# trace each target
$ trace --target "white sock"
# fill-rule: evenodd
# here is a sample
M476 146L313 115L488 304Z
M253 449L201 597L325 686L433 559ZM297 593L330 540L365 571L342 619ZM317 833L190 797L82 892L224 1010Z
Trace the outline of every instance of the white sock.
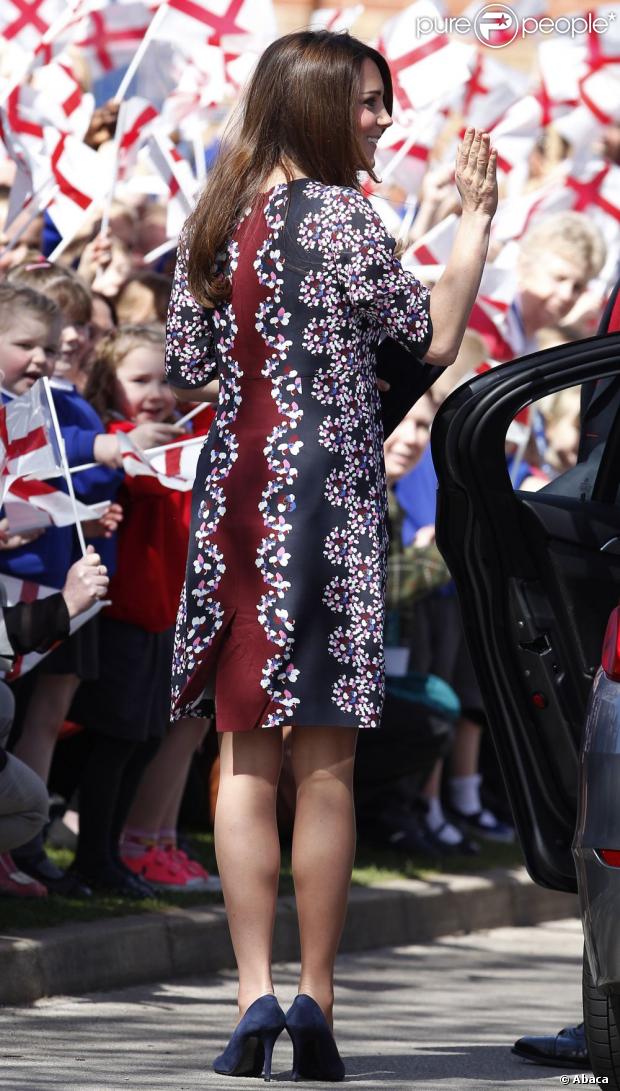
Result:
M462 839L462 835L458 829L451 824L447 822L439 799L434 796L427 800L428 808L426 815L426 822L429 829L442 841L450 845L457 845Z
M448 783L449 787L450 801L457 811L466 815L472 815L478 813L482 808L480 794L481 774L468 775L470 776L450 777Z

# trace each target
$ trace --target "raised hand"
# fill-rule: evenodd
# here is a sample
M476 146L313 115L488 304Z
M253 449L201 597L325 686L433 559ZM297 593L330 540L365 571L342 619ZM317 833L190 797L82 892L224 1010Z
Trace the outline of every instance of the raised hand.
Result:
M461 198L463 213L480 212L491 218L497 209L498 197L497 179L496 175L497 151L491 147L489 134L476 129L468 128L457 150L455 169L455 181Z

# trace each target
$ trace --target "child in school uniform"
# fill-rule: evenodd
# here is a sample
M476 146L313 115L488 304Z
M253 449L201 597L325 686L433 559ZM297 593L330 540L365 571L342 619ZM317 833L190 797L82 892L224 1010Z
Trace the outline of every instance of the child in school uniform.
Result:
M145 770L148 778L156 842L164 822L168 831L176 819L189 763L207 728L205 720L169 730L171 660L174 624L185 567L189 526L188 494L168 488L153 476L127 477L118 496L125 511L118 538L117 568L110 585L111 606L102 613L100 629L101 669L99 679L81 688L76 703L77 715L97 736L97 744L82 778L80 796L80 830L74 868L78 876L90 886L131 894L131 882L151 881L168 889L194 889L205 884L206 876L195 864L191 869L171 844L167 856L150 855L151 868L133 866L132 855L119 851L120 839ZM175 401L164 378L164 334L161 326L125 326L105 336L97 346L85 394L106 424L110 434L148 432L153 448L184 433L173 424ZM163 759L156 754L163 738Z
M28 284L29 267L12 269L11 280L0 286L0 358L5 396L25 393L40 377L52 378L60 356L70 357L73 350L63 349L64 332L89 316L89 291L65 270L37 263ZM47 781L58 733L81 679L95 676L98 668L96 621L88 623L55 650L16 688L17 708L13 749L17 756ZM111 501L105 517L83 528L109 567L113 565L112 537L122 512L111 503L123 475L112 467L120 462L120 452L112 437L107 436L100 420L83 399L74 402L70 390L51 390L69 465L98 462L103 464L86 474L75 476L76 497L88 504L106 500ZM56 588L62 587L70 565L82 554L73 527L50 527L39 538L0 556L0 572ZM41 834L18 850L20 868L54 892L72 893L76 884L47 858ZM62 477L53 481L56 488L67 491ZM33 288L39 275L42 291Z

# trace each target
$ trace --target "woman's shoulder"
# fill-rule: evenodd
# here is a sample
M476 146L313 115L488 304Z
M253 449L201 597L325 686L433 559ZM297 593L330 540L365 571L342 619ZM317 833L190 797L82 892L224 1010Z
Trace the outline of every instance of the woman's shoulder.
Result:
M336 208L342 211L373 213L372 207L367 197L359 190L353 187L324 183L310 179L297 179L297 186L293 182L293 196L298 195L298 199L303 203L323 206L328 210Z
M326 254L341 251L352 251L363 245L385 241L386 230L367 196L356 188L323 183L312 180L299 180L299 184L294 184L288 218L289 228L303 249L319 249Z

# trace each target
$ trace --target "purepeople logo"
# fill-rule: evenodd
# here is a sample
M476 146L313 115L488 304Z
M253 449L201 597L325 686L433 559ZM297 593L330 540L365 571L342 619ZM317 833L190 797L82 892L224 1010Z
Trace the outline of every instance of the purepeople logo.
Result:
M498 3L486 5L478 11L473 20L466 15L435 18L428 16L418 17L415 22L418 35L437 34L452 34L475 35L481 43L492 48L501 48L514 42L517 37L524 39L535 34L559 34L573 38L586 34L605 34L616 18L615 11L606 16L597 15L591 11L583 15L552 17L519 17L510 6Z

